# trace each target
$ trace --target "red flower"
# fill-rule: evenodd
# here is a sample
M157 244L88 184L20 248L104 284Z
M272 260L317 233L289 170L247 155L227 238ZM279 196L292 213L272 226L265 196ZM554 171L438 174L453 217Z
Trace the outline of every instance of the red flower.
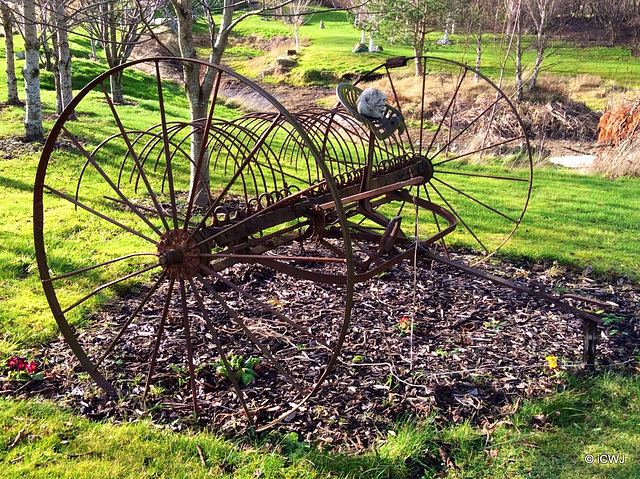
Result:
M23 358L19 358L18 365L18 369L23 371L26 370L27 367L27 363L25 359Z
M7 360L7 367L11 369L17 369L18 363L18 358L15 357L11 357L11 358Z
M37 372L37 367L35 362L31 362L27 364L26 368L27 372L31 374Z

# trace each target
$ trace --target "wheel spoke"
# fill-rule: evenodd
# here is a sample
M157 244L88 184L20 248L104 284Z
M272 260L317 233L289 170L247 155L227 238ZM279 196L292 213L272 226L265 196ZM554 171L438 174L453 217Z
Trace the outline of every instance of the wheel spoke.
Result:
M434 169L434 173L443 174L447 174L464 176L473 177L512 181L529 183L530 180L524 178L510 177L501 176L485 174L471 173L467 172L455 171L440 170Z
M195 373L193 361L193 353L189 321L186 289L184 280L180 279L180 296L182 308L182 315L186 346L187 358L187 363L190 379L190 385L192 396L193 410L196 415L198 411L197 394L195 379Z
M275 316L301 333L307 336L321 345L328 349L331 349L327 343L312 333L311 331L304 328L264 302L245 290L239 287L232 282L228 280L221 275L210 268L201 265L201 269L206 273L214 277L246 298L252 301L264 310Z
M172 161L170 153L166 115L164 103L164 96L162 86L161 75L159 66L159 62L156 58L155 63L155 67L158 93L159 109L161 117L162 137L164 145L165 158L167 170L167 175L172 212L173 226L174 230L178 228L178 224L176 200L172 168ZM164 226L168 230L170 229L163 215L161 215Z
M94 369L100 368L100 366L116 345L130 325L155 292L160 284L164 280L165 274L164 271L160 277L151 288L133 312L129 316L123 325L100 358L95 364Z
M453 206L449 203L435 186L431 182L430 185L438 195L445 203L467 230L484 250L488 255L490 252L488 249L471 229Z
M107 288L115 285L129 279L133 278L153 269L158 268L160 265L157 263L146 267L141 270L128 274L121 278L111 281L100 286L96 288L92 291L66 308L62 310L62 313L65 314L71 310L84 302L99 292Z
M156 209L158 215L167 229L169 229L163 211L151 186L132 144L112 100L105 87L104 83L101 83L100 85L106 98L115 121L126 144L131 157L135 164ZM158 234L162 233L154 227L154 229Z
M464 72L460 78L449 103L443 115L442 119L439 123L436 131L432 138L428 148L424 151L426 156L433 146L434 143L451 108L454 104L458 93L461 87L466 76L468 70L465 69Z
M164 330L172 297L175 280L170 278L168 289L161 317L155 339L151 358L144 389L143 398L143 402L145 401L149 390L154 372L161 341L164 333Z
M522 136L511 138L498 143L487 146L449 158L438 162L434 162L433 164L434 168L443 164L481 152L488 150L520 140L525 140L526 136L522 135Z
M432 156L432 158L435 158L446 149L470 128L483 117L483 115L496 106L497 104L502 99L501 97L497 99L488 107L461 130L452 138L448 139L445 145Z
M244 398L244 395L235 376L235 372L229 362L217 332L211 321L206 308L201 297L197 292L195 285L191 279L189 281L197 303L206 325L207 329L211 335L227 374L227 378L231 381L233 387L251 426L254 426L254 421L252 415Z
M131 258L135 257L144 256L157 256L157 253L134 253L126 255L87 267L76 270L53 277L42 280L44 282L50 282L66 278L89 271L98 268Z
M160 230L134 206L115 183L111 179L97 163L91 155L85 150L76 137L72 134L64 127L62 128L66 135L83 154L92 166L97 170L100 175L118 195L127 206L154 231L159 235L162 234ZM76 192L76 197L79 195Z
M424 119L425 115L424 114L424 101L425 97L424 93L426 90L425 85L426 87L426 58L422 58L422 90L423 94L421 95L420 114L419 140L418 147L421 152L423 148L423 141Z
M433 178L433 180L437 181L443 185L447 187L465 197L471 200L489 210L493 212L514 223L518 223L519 220L514 219L492 207L488 205L474 197L460 190L437 178Z
M89 207L67 195L45 184L43 188L59 197L64 199L96 216L105 220L128 232L137 236L153 244L157 241L121 223L116 220L105 215Z
M215 291L211 284L201 275L197 275L199 280L227 313L230 318L239 326L247 336L260 350L287 380L295 388L302 397L305 393L299 384L288 371L284 365L274 357L267 347L258 339L234 309L230 307L221 295Z
M442 232L438 215L437 216L433 210L432 213L433 217L438 233ZM449 253L444 238L440 238L440 242L443 249L447 258L449 257ZM423 188L428 202L432 203L431 197L425 183L423 184Z

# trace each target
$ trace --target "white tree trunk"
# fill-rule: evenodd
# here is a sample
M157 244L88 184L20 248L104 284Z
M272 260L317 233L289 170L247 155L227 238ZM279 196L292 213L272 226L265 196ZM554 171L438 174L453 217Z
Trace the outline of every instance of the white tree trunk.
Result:
M369 52L372 53L375 51L375 45L374 41L373 34L370 35L369 44Z
M6 66L7 88L8 93L7 98L7 105L20 105L21 103L18 96L17 79L15 69L13 34L13 16L9 7L4 3L0 1L0 12L4 29L5 39Z
M58 27L56 32L57 38L57 46L58 70L62 108L64 109L73 99L70 52L67 29L67 24L65 7L62 1L56 0L56 23ZM75 112L68 119L75 120Z
M482 48L482 32L481 23L479 20L479 27L476 34L476 62L475 64L476 70L479 70L481 66ZM480 77L476 74L474 74L474 83L478 83Z
M361 30L361 42L359 43L365 44L366 40L366 34L365 30Z
M26 109L25 114L25 141L43 141L42 114L40 91L39 47L35 14L35 4L34 0L23 0L25 63L23 74L25 86Z
M300 46L299 29L300 25L296 22L295 24L294 22L294 30L295 46L296 52L299 52L300 50Z

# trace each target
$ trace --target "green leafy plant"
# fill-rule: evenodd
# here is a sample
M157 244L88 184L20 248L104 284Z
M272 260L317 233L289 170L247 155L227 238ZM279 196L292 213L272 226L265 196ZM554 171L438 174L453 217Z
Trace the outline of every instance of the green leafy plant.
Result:
M242 385L247 385L259 374L255 369L260 363L260 359L251 356L245 360L242 355L231 355L227 360L232 371L235 377L239 380ZM228 371L222 360L221 360L214 364L217 375L218 374L226 379L229 379Z

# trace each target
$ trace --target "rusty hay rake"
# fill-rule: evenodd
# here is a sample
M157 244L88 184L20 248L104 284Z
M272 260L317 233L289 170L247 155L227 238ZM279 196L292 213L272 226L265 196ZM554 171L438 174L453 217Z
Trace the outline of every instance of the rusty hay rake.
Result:
M487 258L508 240L523 218L531 192L532 160L527 134L509 98L487 78L463 64L431 57L390 59L354 84L340 84L335 108L290 112L258 85L227 68L196 60L161 58L139 59L104 73L87 85L63 112L48 137L37 173L34 204L35 247L42 283L54 317L83 368L107 394L117 395L119 379L111 369L138 357L130 375L139 377L141 399L147 399L172 363L183 365L195 412L200 398L210 387L232 397L251 425L264 428L286 417L318 392L337 360L350 324L355 286L401 262L423 258L442 261L494 281L546 298L577 314L583 313L555 297L449 260L447 241L466 241ZM180 78L185 67L213 72L213 88L200 118L185 119L173 104L184 100ZM95 310L110 311L113 323L102 343L78 333L73 326ZM385 93L388 99L381 118L360 115L357 98L368 85ZM273 275L295 278L297 291L285 302L269 283ZM215 355L222 380L216 385L204 384L200 372ZM124 73L125 104L115 104L108 89L111 78ZM585 359L593 363L596 318L587 315ZM260 112L238 105L232 98L240 93L259 98ZM258 265L271 272L259 281L247 281L248 265ZM166 343L168 330L178 330L184 340L177 350ZM145 91L138 70L149 72L155 85L152 92ZM107 113L99 116L82 107L91 102ZM421 63L423 75L413 76L414 61ZM77 218L72 225L59 220L72 213ZM69 120L75 110L79 119Z

